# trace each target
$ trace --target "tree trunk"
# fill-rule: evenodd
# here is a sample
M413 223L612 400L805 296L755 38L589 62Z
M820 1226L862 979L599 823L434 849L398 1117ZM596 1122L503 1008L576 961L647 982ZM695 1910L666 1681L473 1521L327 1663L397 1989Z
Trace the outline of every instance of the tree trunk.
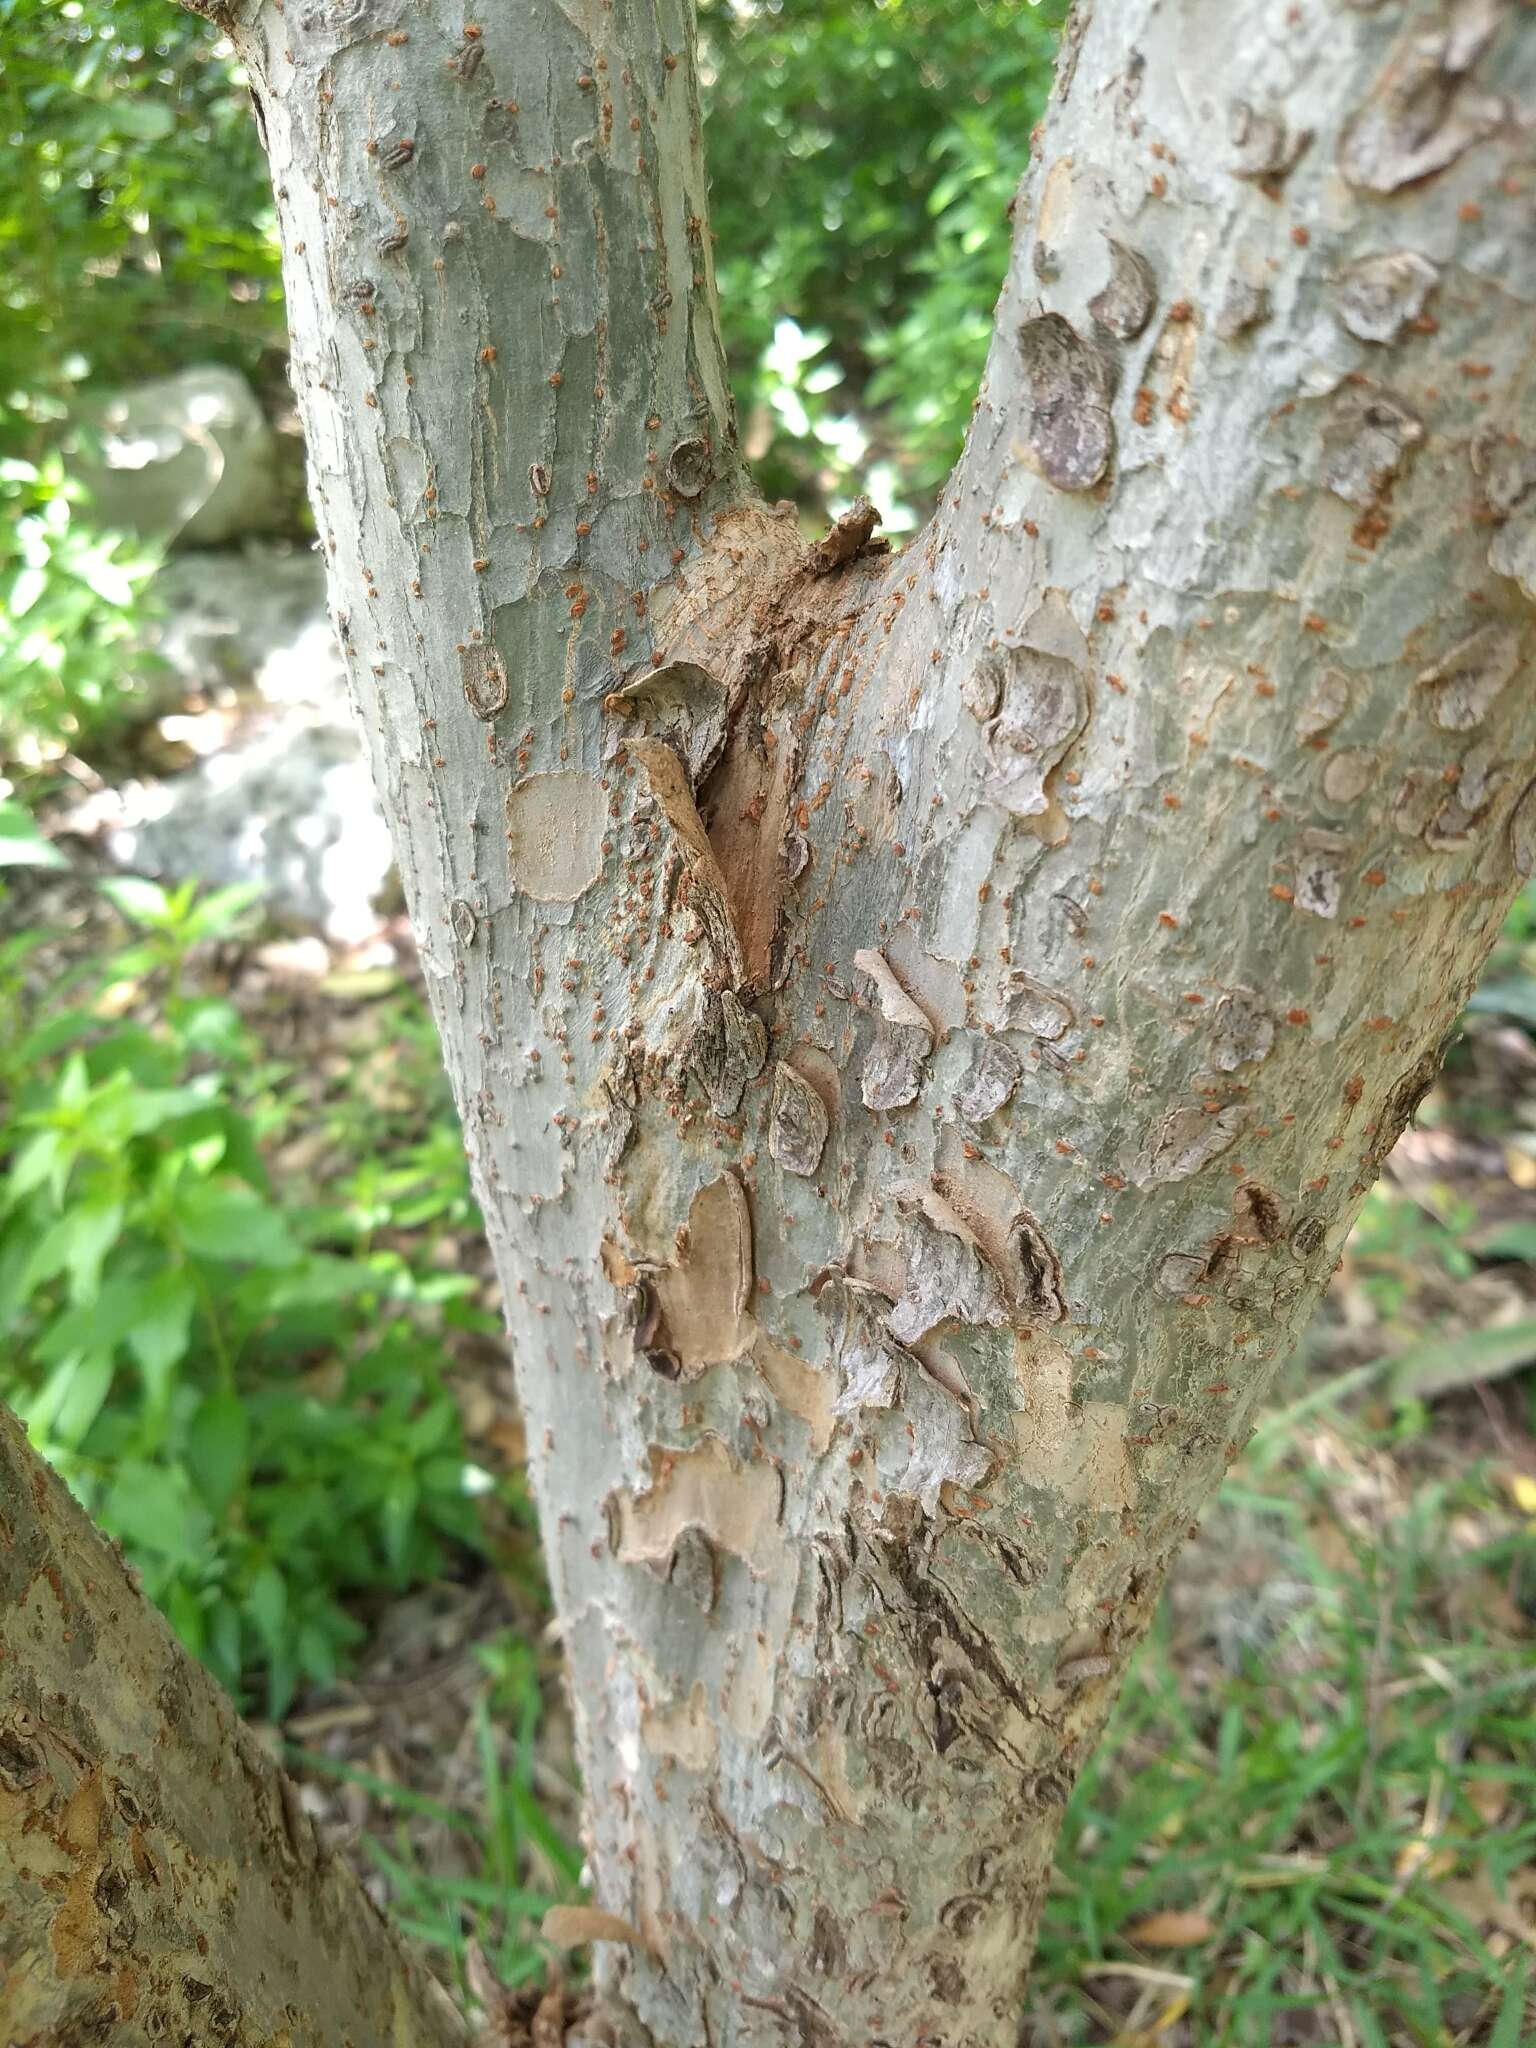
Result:
M17 1422L0 1410L0 2041L23 2048L359 2048L463 2048L467 2035L440 1986L409 1957L352 1872L322 1849L289 1784L205 1672L182 1649L63 1485L33 1454Z
M1010 2043L1061 1811L1191 1519L1212 1493L1326 1281L1360 1199L1418 1101L1536 843L1529 599L1536 576L1536 238L1532 231L1536 16L1513 0L1374 6L1370 0L1102 0L1068 29L968 447L933 523L900 554L880 554L857 508L818 549L751 496L738 461L714 312L692 35L686 0L518 0L466 25L457 5L253 0L233 16L274 170L300 398L335 612L394 840L506 1298L554 1595L571 1664L596 1894L637 1938L604 1949L594 2039L672 2048Z

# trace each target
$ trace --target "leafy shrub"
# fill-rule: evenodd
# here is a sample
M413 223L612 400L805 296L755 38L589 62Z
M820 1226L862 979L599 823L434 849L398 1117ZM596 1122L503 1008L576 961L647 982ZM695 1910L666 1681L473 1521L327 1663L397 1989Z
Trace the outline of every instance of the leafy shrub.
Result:
M107 738L130 718L136 706L136 692L153 658L132 644L153 607L146 588L160 558L154 546L95 531L82 515L79 491L67 484L56 454L35 462L0 456L0 760L14 774L40 768L61 751Z
M176 363L218 359L253 372L264 350L282 345L283 329L272 201L242 73L206 23L162 0L0 0L0 277L0 350L7 407L44 422L82 379L119 384L161 374ZM216 178L192 174L195 164L217 164Z
M491 1483L468 1465L433 1323L483 1321L470 1277L416 1268L400 1250L372 1243L382 1221L468 1216L462 1152L449 1159L439 1138L397 1149L383 1178L367 1163L336 1175L316 1203L285 1205L273 1188L261 1149L286 1123L285 1072L267 1061L231 1002L199 987L189 968L195 950L235 929L250 900L242 888L204 895L123 878L102 886L133 930L126 943L65 974L40 1001L28 990L37 932L0 944L0 1390L103 1527L117 1537L185 1641L234 1690L247 1672L265 1670L267 1712L280 1714L300 1679L326 1682L360 1632L342 1602L365 1588L405 1588L441 1571L453 1546L481 1543L474 1492Z
M808 498L868 487L922 509L956 457L981 369L1009 245L1008 205L1026 165L1031 130L1043 109L1064 4L1053 0L788 0L746 9L724 0L700 5L713 226L728 351L747 438L766 492Z

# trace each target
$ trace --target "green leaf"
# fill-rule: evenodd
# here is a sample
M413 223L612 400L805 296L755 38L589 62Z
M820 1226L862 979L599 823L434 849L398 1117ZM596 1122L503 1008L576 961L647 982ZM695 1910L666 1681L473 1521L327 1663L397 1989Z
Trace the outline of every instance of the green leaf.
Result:
M18 1202L46 1180L53 1179L55 1202L62 1194L62 1182L74 1157L74 1148L67 1143L65 1133L50 1127L37 1133L23 1144L13 1157L5 1185L8 1207Z
M249 1617L269 1655L275 1658L284 1649L288 1612L287 1583L274 1566L266 1565L259 1569L248 1586L242 1606L245 1614Z
M1488 2048L1520 2048L1524 2033L1527 1990L1532 1965L1530 1955L1524 1955L1507 1980L1498 2017L1488 2038Z
M163 101L143 96L131 98L120 96L114 100L109 117L112 125L123 136L138 142L150 144L163 141L173 133L176 125L175 110Z
M161 1408L168 1397L171 1375L187 1351L196 1297L191 1278L179 1269L168 1269L136 1287L131 1320L124 1334L127 1347L140 1368L151 1403Z
M197 1256L233 1263L281 1269L293 1264L303 1255L283 1215L253 1190L243 1186L215 1187L196 1185L179 1193L175 1210L184 1245Z
M1485 983L1474 992L1467 1004L1468 1011L1503 1016L1536 1027L1536 980L1518 978L1513 980Z
M1502 1326L1468 1332L1457 1337L1428 1341L1411 1347L1391 1361L1389 1388L1395 1399L1424 1398L1482 1380L1500 1377L1536 1359L1536 1320L1527 1319Z
M410 1551L410 1546L419 1504L419 1486L414 1475L407 1472L392 1478L381 1509L381 1519L387 1555L396 1572L403 1573Z
M66 868L69 864L63 854L48 840L22 805L12 800L0 800L0 867Z
M205 1397L187 1428L187 1467L202 1497L215 1516L220 1518L244 1482L247 1469L249 1431L245 1405L236 1393L220 1390Z
M103 1524L130 1548L182 1563L192 1564L205 1549L210 1532L207 1515L192 1501L185 1474L172 1467L131 1459L121 1462L100 1514Z
M170 906L166 891L153 881L138 876L119 876L103 879L99 885L101 891L121 914L131 922L142 927L164 928L170 923Z
M201 941L225 935L239 923L249 909L261 899L263 892L260 884L244 883L213 890L199 900L185 921L184 930L188 940Z
M95 1353L80 1360L69 1377L53 1416L53 1433L60 1442L71 1449L78 1448L101 1412L112 1383L114 1366L108 1351Z
M1503 1258L1536 1262L1536 1220L1511 1219L1468 1234L1464 1241L1468 1249L1483 1259Z
M70 1300L76 1305L86 1303L98 1293L103 1259L120 1234L124 1211L122 1201L97 1198L70 1209L61 1220L67 1243L65 1263L68 1272Z

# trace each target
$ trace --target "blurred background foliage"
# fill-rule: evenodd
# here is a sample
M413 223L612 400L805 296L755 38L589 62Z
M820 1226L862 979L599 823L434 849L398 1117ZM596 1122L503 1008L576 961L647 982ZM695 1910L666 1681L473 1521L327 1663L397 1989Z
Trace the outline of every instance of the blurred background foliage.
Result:
M775 7L706 0L700 8L716 235L727 343L746 441L768 495L793 497L813 518L868 488L898 531L918 523L959 449L1009 245L1008 207L1044 97L1062 0L852 0L783 0ZM242 370L274 415L287 415L284 320L271 196L241 73L205 23L161 0L0 0L0 594L0 759L86 734L100 740L133 711L134 683L120 648L154 566L155 549L98 534L51 451L88 392L116 389L192 361Z
M180 1633L252 1711L282 1722L306 1803L463 1989L474 1947L505 1986L539 1975L538 1916L579 1882L569 1747L489 1274L453 1107L398 906L382 911L383 946L348 950L273 914L253 889L119 873L69 823L74 795L158 760L156 644L170 540L104 531L68 458L100 395L197 364L238 369L295 449L271 203L243 83L227 44L168 0L0 0L0 1392L123 1548ZM1536 1605L1536 893L1518 902L1427 1112L1373 1195L1284 1397L1186 1557L1111 1732L1072 1803L1024 2039L1206 2048L1280 2042L1510 2048L1535 2037L1536 1841L1528 1774L1536 1727L1530 1636ZM898 533L923 519L963 437L1063 7L1054 0L699 0L717 259L741 427L764 490L818 520L867 488Z

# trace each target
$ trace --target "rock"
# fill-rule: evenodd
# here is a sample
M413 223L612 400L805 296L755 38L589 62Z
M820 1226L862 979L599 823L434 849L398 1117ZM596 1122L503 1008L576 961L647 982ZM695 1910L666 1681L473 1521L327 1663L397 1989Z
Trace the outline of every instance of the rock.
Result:
M358 741L349 727L317 721L310 708L292 707L274 716L246 720L227 744L181 775L127 785L112 793L116 815L98 815L111 854L124 868L168 879L193 878L210 886L255 882L271 905L321 929L338 941L356 942L370 935L382 921L374 905L391 875L391 850Z
M183 773L137 780L92 797L71 816L72 829L100 834L114 859L125 867L167 879L193 878L210 885L255 882L270 905L347 942L366 938L381 921L374 904L392 874L390 847L349 705L345 674L325 605L323 565L310 551L252 548L245 551L187 553L169 561L151 587L163 611L153 647L165 664L156 689L162 711L201 698L209 708L190 712L177 708L161 719L160 734L194 756Z
M347 684L327 608L324 565L313 549L254 545L242 550L190 550L171 557L152 581L151 596L162 615L151 629L147 644L163 666L152 692L163 708L180 705L191 694L217 699L223 691L255 692L267 703L308 703L344 722L347 716Z
M99 525L177 544L212 545L249 535L292 529L293 509L283 484L277 442L252 390L237 371L209 364L93 401L80 415L65 450L70 473L88 489Z

